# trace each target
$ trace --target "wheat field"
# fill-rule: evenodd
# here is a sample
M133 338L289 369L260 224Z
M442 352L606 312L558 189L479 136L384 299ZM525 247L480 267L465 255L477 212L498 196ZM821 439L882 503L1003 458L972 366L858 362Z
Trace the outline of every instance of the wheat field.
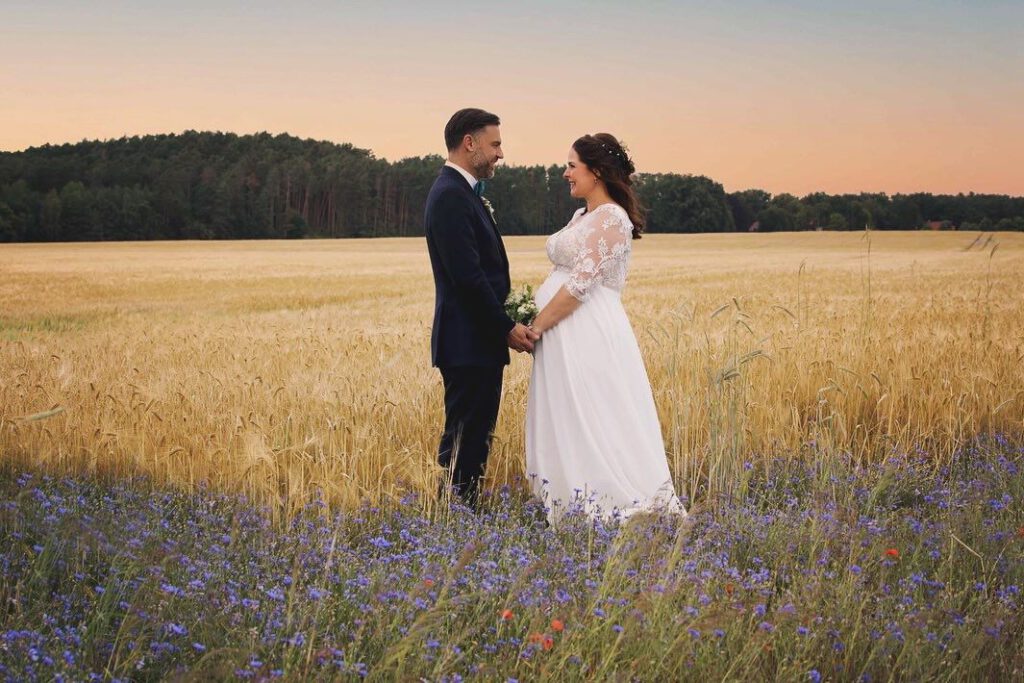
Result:
M158 482L242 493L280 513L290 514L318 497L340 507L436 490L435 452L443 417L440 377L428 362L433 289L424 241L412 238L340 241L194 242L0 245L0 455L5 463L48 471L119 476L143 474ZM636 244L625 299L647 365L678 490L692 500L727 494L741 481L745 463L784 454L807 459L828 450L868 461L922 449L939 462L968 440L988 432L1024 434L1024 234L872 233L649 235ZM492 486L524 482L523 423L531 357L517 354L505 374L504 395L487 477ZM540 282L549 270L541 237L507 237L514 285Z

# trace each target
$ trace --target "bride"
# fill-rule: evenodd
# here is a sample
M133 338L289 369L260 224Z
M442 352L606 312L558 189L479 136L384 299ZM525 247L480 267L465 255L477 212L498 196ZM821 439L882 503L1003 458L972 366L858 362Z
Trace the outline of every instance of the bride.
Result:
M610 134L585 135L573 143L564 177L568 180L572 197L587 201L564 228L547 238L546 251L555 268L535 294L540 311L531 327L542 336L535 348L526 419L526 468L535 494L545 502L552 523L575 506L594 516L624 518L640 510L686 513L673 488L652 393L634 333L621 302L633 240L639 238L645 221L630 180L635 168L624 147Z

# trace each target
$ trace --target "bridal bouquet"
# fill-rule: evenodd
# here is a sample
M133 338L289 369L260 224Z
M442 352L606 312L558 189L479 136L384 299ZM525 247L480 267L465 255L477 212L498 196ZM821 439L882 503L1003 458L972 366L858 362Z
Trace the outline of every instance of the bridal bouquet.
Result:
M505 303L505 311L507 315L517 323L521 323L528 326L532 323L539 311L535 302L533 290L529 283L510 293Z

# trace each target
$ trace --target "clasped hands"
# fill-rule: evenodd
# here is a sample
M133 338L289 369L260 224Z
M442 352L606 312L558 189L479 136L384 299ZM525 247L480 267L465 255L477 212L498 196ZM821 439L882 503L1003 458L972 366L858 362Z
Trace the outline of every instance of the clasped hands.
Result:
M517 323L509 332L507 336L507 343L510 348L518 352L533 352L535 342L539 340L541 335L530 327L521 323Z

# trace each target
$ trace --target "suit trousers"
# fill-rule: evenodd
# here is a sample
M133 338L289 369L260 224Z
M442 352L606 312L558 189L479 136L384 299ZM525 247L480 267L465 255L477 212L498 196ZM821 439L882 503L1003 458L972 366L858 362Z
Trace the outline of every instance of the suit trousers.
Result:
M438 460L440 465L451 472L451 486L464 502L475 508L478 503L479 482L484 472L500 402L504 365L496 366L465 366L440 368L444 386L445 418L444 431L439 445Z

